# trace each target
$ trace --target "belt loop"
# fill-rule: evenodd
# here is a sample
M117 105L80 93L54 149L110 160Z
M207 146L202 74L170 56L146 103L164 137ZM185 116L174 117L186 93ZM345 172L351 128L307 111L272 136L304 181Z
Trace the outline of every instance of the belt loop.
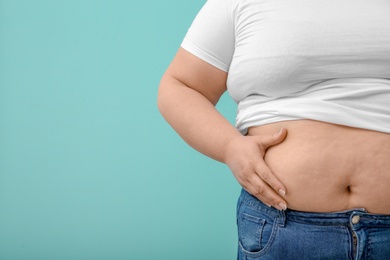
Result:
M279 211L278 223L280 227L285 227L286 219L286 215L284 210L280 210L282 211Z

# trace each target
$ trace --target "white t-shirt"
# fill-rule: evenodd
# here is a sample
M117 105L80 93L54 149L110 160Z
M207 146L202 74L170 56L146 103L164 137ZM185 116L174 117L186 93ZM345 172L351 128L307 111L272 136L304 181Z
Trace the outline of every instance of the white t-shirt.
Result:
M236 126L244 135L249 127L287 120L309 119L390 133L390 1L385 0L228 0L208 0L196 17L180 46L203 60L228 73L227 87L231 96L238 104Z

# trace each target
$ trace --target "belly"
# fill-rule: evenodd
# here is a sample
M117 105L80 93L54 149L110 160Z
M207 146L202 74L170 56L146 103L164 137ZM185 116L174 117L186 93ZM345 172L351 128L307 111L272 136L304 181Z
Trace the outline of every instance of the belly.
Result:
M304 120L288 121L250 128L247 134L252 135L272 134L283 127L289 131L285 142L268 149L264 158L269 167L287 188L286 200L290 209L317 212L326 212L339 211L354 208L365 208L368 212L380 214L390 214L390 138L389 134L314 121Z

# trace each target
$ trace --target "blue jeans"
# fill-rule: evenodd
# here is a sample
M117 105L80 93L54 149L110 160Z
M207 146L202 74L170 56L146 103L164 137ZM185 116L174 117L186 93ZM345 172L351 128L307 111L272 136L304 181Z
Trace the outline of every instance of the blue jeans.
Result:
M363 209L354 209L340 212L324 213L313 213L290 210L282 211L267 206L244 190L242 190L237 207L237 220L239 241L238 260L247 260L280 259L284 260L323 259L330 259L334 260L343 259L390 259L390 215L381 215L369 214Z

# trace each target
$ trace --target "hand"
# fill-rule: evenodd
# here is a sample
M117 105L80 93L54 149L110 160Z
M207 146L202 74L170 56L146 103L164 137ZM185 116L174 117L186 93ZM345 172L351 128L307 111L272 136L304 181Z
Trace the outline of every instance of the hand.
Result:
M267 205L272 206L280 210L285 210L287 207L287 203L283 198L286 192L286 188L284 186L271 171L264 161L264 157L267 149L282 142L286 137L287 133L287 129L281 129L279 132L272 135L246 136L241 136L234 139L230 142L225 152L225 158L224 162L228 165L236 179L244 189Z

